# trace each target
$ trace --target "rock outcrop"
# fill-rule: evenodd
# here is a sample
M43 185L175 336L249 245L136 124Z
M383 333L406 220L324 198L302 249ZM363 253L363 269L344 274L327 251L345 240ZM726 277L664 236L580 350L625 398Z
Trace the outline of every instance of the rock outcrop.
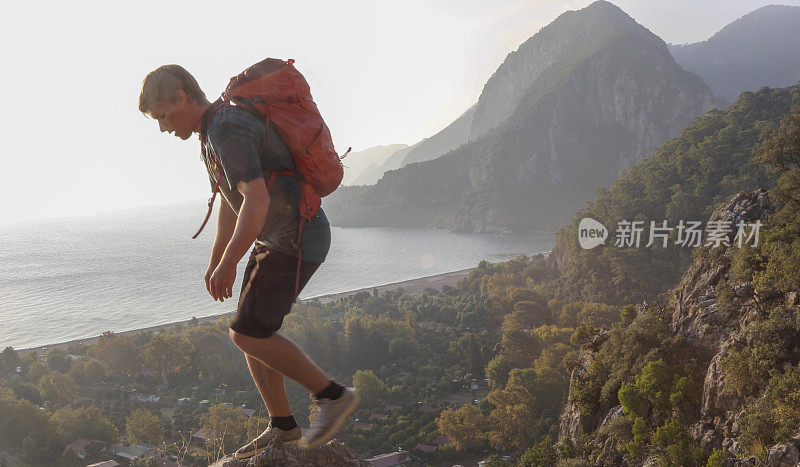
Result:
M570 378L570 390L568 394L566 406L561 418L558 441L560 443L568 438L575 439L584 431L584 418L574 401L572 395L573 382L577 379L582 378L588 371L592 356L591 352L582 355L576 367L572 370Z
M352 467L365 467L373 465L360 457L340 441L335 439L317 448L305 449L296 445L282 444L276 438L268 445L267 449L256 456L245 460L238 460L229 455L214 463L211 467L244 467L279 466L294 467L299 466Z
M696 442L708 449L725 449L732 456L740 455L743 451L737 439L740 433L740 420L752 400L724 391L726 376L720 363L731 351L751 344L747 329L748 325L765 316L766 311L782 306L787 309L796 308L799 295L796 290L782 295L773 290L754 287L751 283L731 284L727 282L734 247L739 248L736 237L736 224L741 221L750 224L760 221L763 225L775 211L764 189L758 188L749 192L741 192L711 214L709 221L729 221L733 228L727 238L729 246L699 247L694 260L684 274L679 284L672 291L671 330L695 351L699 366L705 369L699 419L691 426L690 434ZM790 443L781 444L768 448L766 466L800 466L800 427L797 435ZM562 416L559 443L567 438L575 439L584 418L574 403L569 402ZM620 449L612 449L613 439L598 435L594 441L590 457L599 464L621 462L621 458L615 458ZM622 407L617 406L611 409L598 424L598 420L583 429L599 434L600 428L619 416ZM725 466L746 466L765 465L756 456L747 459L730 458ZM591 352L572 375L572 379L579 378L591 362ZM729 287L728 299L719 301L720 287ZM699 255L700 247L706 251ZM649 458L644 465L655 460ZM744 242L741 248L749 248Z
M751 283L736 284L733 288L733 300L724 304L718 303L718 284L728 273L733 248L739 248L734 239L735 227L728 237L729 247L720 246L715 254L693 262L674 291L675 303L671 326L673 331L698 350L698 361L707 368L704 380L701 408L701 418L692 428L691 432L695 440L710 447L727 449L734 455L740 449L733 439L738 433L738 421L745 403L739 396L723 391L726 376L720 367L721 360L733 350L748 344L744 331L748 324L762 316L765 309L782 299L767 291L758 296ZM765 191L759 188L749 193L743 191L713 213L709 221L729 221L733 227L740 221L751 223L757 221L766 222L773 209Z

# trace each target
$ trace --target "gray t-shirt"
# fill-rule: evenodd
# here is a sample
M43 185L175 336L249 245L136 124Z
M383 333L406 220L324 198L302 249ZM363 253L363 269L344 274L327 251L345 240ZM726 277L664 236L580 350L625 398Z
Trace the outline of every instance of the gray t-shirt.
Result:
M275 130L267 125L265 120L244 109L233 107L223 107L215 113L208 126L205 153L210 155L212 150L222 164L227 182L220 183L220 192L238 215L244 198L236 187L241 182L247 182L264 176L262 170L295 170L295 164L287 147ZM257 238L257 243L262 243L269 248L297 257L296 247L299 223L298 199L299 181L292 175L275 175L274 184L270 192L270 202L265 222ZM318 263L324 262L330 247L330 224L321 206L316 215L304 225L300 245L303 260ZM213 190L218 174L207 159L206 166Z

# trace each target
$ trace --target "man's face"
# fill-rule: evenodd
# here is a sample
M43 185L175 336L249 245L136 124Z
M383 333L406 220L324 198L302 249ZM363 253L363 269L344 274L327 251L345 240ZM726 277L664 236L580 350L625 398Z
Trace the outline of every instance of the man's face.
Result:
M159 101L153 102L150 106L150 115L158 121L160 131L170 133L183 140L187 140L192 134L194 123L191 118L188 106L188 101L187 97L183 91L179 91L176 97L177 103L173 103L166 101Z

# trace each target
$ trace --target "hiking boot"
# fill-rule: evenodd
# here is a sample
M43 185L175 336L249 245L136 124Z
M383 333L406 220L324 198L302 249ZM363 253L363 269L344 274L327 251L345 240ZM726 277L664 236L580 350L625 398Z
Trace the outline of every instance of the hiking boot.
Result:
M355 394L354 389L350 387L345 387L341 397L335 400L327 398L323 398L316 401L313 412L311 425L299 443L303 448L312 448L320 445L330 440L339 432L348 416L353 412L361 400Z
M302 436L301 430L299 426L287 431L274 427L270 423L267 428L263 433L246 445L238 449L234 454L235 459L245 459L256 455L265 450L270 442L277 437L282 444L297 444Z

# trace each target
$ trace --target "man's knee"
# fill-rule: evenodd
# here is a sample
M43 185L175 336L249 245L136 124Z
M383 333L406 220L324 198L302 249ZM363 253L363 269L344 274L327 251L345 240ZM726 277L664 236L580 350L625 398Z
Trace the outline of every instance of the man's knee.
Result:
M244 335L236 332L236 331L231 328L229 328L229 337L232 342L239 348L241 349L244 344Z
M250 347L254 344L265 341L276 334L274 333L270 334L270 336L263 338L257 338L248 336L237 332L233 329L229 327L229 337L234 344L239 348L243 350L248 347Z

